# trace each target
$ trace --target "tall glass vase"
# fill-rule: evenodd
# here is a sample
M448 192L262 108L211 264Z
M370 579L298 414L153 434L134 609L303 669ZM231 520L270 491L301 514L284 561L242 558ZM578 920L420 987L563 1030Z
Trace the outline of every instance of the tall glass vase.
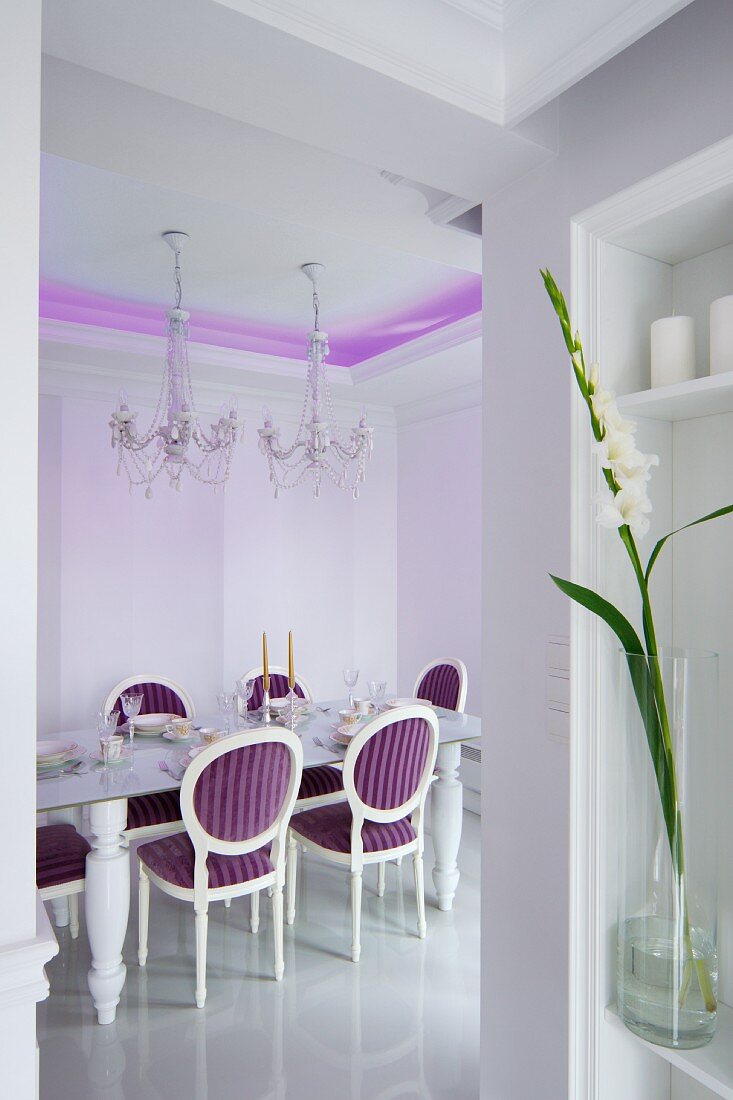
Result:
M717 1008L717 931L716 768L718 689L717 654L669 649L652 662L643 655L621 654L620 689L623 750L619 785L617 995L618 1010L627 1027L646 1040L668 1047L689 1048L705 1045L715 1033Z

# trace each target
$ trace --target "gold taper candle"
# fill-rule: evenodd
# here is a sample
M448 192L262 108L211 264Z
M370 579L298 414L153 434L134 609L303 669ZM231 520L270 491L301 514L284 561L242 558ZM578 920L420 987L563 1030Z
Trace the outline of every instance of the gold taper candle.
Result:
M268 667L268 654L266 633L264 631L262 637L263 659L263 689L269 692L270 682Z
M293 652L293 640L292 631L289 631L289 686L292 692L295 687Z

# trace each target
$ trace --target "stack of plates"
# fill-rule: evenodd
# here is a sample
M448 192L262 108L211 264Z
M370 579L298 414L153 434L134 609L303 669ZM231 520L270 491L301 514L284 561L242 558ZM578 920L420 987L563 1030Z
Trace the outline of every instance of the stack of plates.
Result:
M83 757L84 751L78 743L71 741L51 740L37 742L37 769L39 773L62 768L78 761Z

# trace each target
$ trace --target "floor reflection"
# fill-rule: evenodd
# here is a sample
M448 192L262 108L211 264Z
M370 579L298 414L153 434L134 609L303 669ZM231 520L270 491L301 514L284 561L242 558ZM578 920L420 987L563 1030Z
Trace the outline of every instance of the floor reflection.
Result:
M268 903L263 896L259 935L249 933L249 904L244 900L210 909L207 1006L200 1012L193 1005L195 947L192 908L154 891L151 899L149 964L143 971L136 964L136 898L125 947L128 978L114 1026L97 1026L85 983L89 954L83 926L77 942L60 929L61 951L48 968L52 996L38 1008L42 1100L222 1100L233 1095L251 1100L306 1100L336 1097L345 1100L475 1100L478 1096L479 983L479 820L466 814L458 908L452 913L439 913L428 888L428 938L421 942L415 935L415 903L410 862L389 867L385 899L376 897L376 868L365 874L362 960L357 966L349 961L350 919L347 876L308 857L302 861L296 927L286 930L285 980L277 984L272 977L273 948Z

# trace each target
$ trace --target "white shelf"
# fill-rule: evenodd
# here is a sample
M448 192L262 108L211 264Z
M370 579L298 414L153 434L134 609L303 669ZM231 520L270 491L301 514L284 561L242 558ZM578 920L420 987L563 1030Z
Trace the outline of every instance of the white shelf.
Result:
M656 420L677 421L724 413L733 412L733 371L708 376L677 384L620 396L618 400L619 409L625 413Z
M619 1017L615 1005L608 1006L605 1011L606 1020L631 1038L697 1081L716 1095L729 1100L733 1100L733 1009L721 1003L718 1009L718 1025L715 1037L707 1046L693 1050L676 1050L649 1043L636 1036L627 1029Z

